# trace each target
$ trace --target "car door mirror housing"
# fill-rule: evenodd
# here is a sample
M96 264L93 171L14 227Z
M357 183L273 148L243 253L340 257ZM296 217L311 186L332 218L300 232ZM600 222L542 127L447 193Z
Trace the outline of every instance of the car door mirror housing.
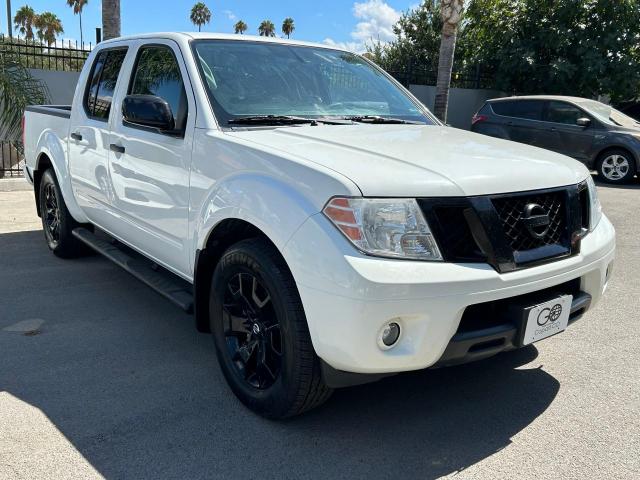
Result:
M122 108L123 121L133 124L157 129L162 132L173 132L175 128L175 120L170 106L167 101L158 96L150 95L127 95L123 101Z
M583 127L587 127L591 124L591 120L589 118L583 117L584 118L579 118L576 120L576 124L579 126Z

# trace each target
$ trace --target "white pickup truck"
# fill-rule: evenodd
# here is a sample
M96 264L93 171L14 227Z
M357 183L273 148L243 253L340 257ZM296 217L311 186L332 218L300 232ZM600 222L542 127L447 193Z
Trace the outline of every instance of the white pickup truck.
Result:
M221 369L234 393L252 410L274 419L298 414L327 400L333 388L367 382L394 373L467 362L524 346L562 331L603 296L611 270L615 246L615 230L602 212L591 176L583 165L565 156L444 126L402 86L363 57L323 45L242 36L167 33L122 38L101 43L90 56L80 76L72 106L30 106L25 113L25 175L33 184L48 247L61 258L78 255L89 245L187 311L194 311L198 330L212 333Z

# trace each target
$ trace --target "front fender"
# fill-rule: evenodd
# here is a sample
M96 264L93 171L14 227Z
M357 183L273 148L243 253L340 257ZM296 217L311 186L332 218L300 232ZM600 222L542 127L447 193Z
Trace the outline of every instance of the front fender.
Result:
M70 213L75 220L81 223L86 223L88 220L77 203L72 188L68 165L67 154L65 144L53 130L47 129L42 132L39 138L36 147L36 159L35 170L42 174L41 170L45 157L49 159L51 165L54 171L65 203Z
M246 172L234 175L216 184L204 195L197 209L193 221L195 229L194 235L193 252L204 249L209 239L210 232L222 221L228 219L239 219L247 222L260 229L282 252L287 242L306 219L317 212L317 207L308 199L292 186L274 177L263 174ZM192 199L195 192L192 183Z

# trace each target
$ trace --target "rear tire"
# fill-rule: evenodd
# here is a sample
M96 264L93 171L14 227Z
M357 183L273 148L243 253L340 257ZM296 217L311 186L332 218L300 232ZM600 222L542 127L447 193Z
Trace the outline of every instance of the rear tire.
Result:
M636 172L635 164L635 160L629 152L621 149L613 149L605 152L599 157L596 163L599 177L603 182L614 184L621 184L630 183L633 179Z
M284 260L271 244L261 239L248 239L235 244L224 253L213 274L210 298L210 323L219 363L232 392L249 408L264 417L278 419L297 415L320 405L330 397L332 390L324 383L321 373L320 362L313 349L302 304L294 281Z
M48 168L42 175L39 187L39 203L43 228L48 247L57 256L63 258L73 258L82 255L85 251L84 245L72 235L72 230L80 226L72 217L67 208L53 170Z

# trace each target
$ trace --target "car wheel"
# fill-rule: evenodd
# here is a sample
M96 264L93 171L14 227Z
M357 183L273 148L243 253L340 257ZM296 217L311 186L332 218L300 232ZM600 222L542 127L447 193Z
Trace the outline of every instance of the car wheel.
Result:
M619 184L631 182L635 174L635 160L629 153L624 150L609 150L600 156L597 165L599 177L605 182Z
M54 173L52 169L47 169L42 176L39 187L39 198L41 217L44 233L49 249L56 255L63 258L71 258L79 256L85 253L84 245L72 235L72 230L80 226L73 218L67 209Z
M248 239L235 244L224 253L213 274L210 299L210 322L218 359L225 378L236 396L252 411L269 418L283 418L293 416L318 406L328 399L332 391L323 381L320 368L320 362L313 349L302 304L295 283L287 266L277 250L264 239Z

